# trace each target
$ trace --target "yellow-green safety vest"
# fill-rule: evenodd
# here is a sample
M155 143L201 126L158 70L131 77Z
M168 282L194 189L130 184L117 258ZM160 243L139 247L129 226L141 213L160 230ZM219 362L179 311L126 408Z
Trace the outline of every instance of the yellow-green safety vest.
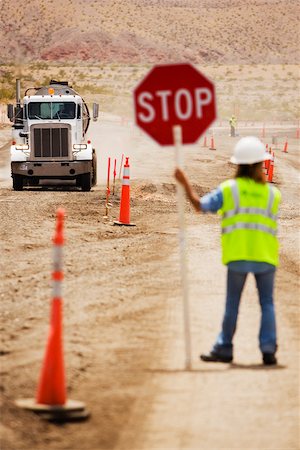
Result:
M280 191L275 187L268 184L258 183L249 178L236 178L238 179L224 181L220 186L223 196L223 206L218 212L222 217L222 260L224 264L234 261L243 260L263 262L278 266L278 259L279 247L277 237L277 220L278 208L281 197Z
M230 121L230 125L234 127L236 127L237 119L235 117L231 117L229 123Z

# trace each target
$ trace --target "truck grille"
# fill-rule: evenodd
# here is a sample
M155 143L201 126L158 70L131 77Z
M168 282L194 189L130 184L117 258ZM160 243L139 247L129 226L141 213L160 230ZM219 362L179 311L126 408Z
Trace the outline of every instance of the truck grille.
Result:
M32 131L33 133L33 138L34 158L67 158L69 154L69 127L46 127L34 126Z

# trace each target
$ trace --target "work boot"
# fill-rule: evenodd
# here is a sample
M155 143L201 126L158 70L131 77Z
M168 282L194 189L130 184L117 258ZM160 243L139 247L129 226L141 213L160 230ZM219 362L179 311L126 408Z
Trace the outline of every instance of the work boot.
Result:
M212 351L208 354L202 354L200 355L200 359L205 362L215 362L228 363L232 362L233 358L232 356L225 356L217 353L213 351Z
M275 365L277 364L277 360L274 353L263 353L263 363L266 365Z

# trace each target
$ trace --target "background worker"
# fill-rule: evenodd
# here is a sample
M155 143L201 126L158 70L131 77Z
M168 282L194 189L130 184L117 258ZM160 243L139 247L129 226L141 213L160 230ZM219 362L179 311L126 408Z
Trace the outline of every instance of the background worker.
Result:
M232 115L229 121L230 127L230 135L231 137L235 137L236 136L236 132L237 118L233 115Z
M257 137L244 137L236 144L231 162L237 165L237 171L234 179L225 181L215 190L200 199L193 190L187 177L181 169L177 168L175 172L175 177L183 186L189 199L197 211L209 212L219 212L222 217L222 261L228 267L227 276L227 290L225 311L221 331L210 353L201 355L202 360L208 362L221 362L228 363L233 360L233 346L232 342L236 327L240 299L248 273L254 273L261 307L261 319L259 337L259 344L263 359L263 363L269 365L278 363L275 356L277 348L275 314L273 299L273 293L275 270L278 263L277 216L281 195L277 188L266 183L263 171L262 162L270 158L270 154L265 152L265 147Z

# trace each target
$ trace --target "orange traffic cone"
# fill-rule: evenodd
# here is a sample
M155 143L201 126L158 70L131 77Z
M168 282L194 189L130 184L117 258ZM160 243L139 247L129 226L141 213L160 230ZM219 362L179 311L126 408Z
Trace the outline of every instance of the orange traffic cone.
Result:
M211 137L211 141L209 149L212 150L216 150L215 145L214 138L213 134Z
M287 139L286 139L283 150L283 152L287 153L288 151L288 143Z
M52 278L53 280L53 293L50 330L42 369L37 394L37 403L51 405L63 405L66 401L65 381L62 342L62 309L61 286L63 278L62 262L61 257L61 252L64 241L63 231L64 217L64 210L57 210L57 219L55 235L53 240L54 244L54 262Z
M123 176L121 196L119 221L114 221L114 224L117 225L134 226L136 225L130 222L130 173L129 158L127 157L124 165Z
M271 163L271 160L267 160L266 163L266 174L268 175ZM269 152L271 155L272 151L271 147L269 147L269 148Z
M50 329L44 360L39 383L36 399L37 403L49 405L64 405L66 401L66 395L65 382L64 367L62 343L62 306L60 298L54 298L52 302L52 307Z
M203 143L203 147L207 147L207 136L205 135Z
M42 417L48 420L61 422L86 419L89 415L85 408L84 403L66 399L66 393L63 354L62 335L62 296L61 291L63 278L62 255L62 249L64 242L63 230L64 220L64 210L58 208L55 234L53 239L54 247L53 270L52 276L53 284L53 294L51 314L50 330L44 359L37 391L36 399L24 399L16 401L17 406L26 409L31 410L42 415Z
M268 182L271 183L273 182L274 165L274 152L272 158L270 161L270 163L268 173Z

